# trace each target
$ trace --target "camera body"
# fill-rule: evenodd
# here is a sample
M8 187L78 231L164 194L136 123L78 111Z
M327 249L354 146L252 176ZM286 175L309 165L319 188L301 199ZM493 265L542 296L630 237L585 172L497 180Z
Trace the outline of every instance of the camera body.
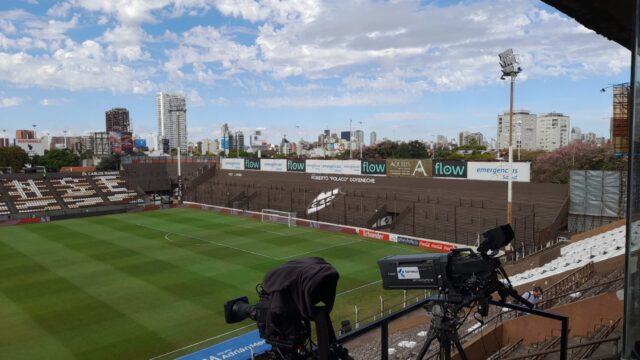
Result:
M486 291L493 287L490 285L498 280L497 272L500 267L500 262L495 258L482 256L471 249L454 249L451 253L443 254L399 255L382 258L378 262L384 289L429 289L448 292L454 294L467 295L479 290Z
M259 293L259 301L254 305L249 304L247 296L245 296L230 300L225 303L225 319L227 323L235 323L243 320L249 318L256 322L259 332L261 338L265 340L268 344L289 350L293 350L304 346L305 341L309 338L310 332L309 322L304 320L297 316L290 314L285 316L274 314L271 310L271 299L268 293L262 290Z

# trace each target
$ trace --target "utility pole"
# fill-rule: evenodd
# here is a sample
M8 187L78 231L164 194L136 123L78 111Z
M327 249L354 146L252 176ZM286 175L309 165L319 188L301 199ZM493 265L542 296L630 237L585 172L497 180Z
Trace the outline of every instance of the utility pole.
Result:
M349 140L348 147L349 149L350 159L352 159L352 147L351 149L353 135L352 132L352 119L350 119L350 123Z
M363 150L364 134L363 125L362 127L363 122L361 121L359 121L360 126L360 130L362 134L362 140L359 139L360 147L360 158L362 161L363 157Z

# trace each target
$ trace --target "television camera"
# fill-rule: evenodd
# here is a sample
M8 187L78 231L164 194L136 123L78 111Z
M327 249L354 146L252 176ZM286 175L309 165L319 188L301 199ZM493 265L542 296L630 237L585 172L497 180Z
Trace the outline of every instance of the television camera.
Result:
M256 321L260 335L267 343L272 345L270 358L291 360L304 359L335 360L339 359L346 360L352 359L346 350L336 343L336 338L329 315L334 305L337 283L339 275L335 268L321 258L314 257L290 261L272 270L265 275L263 282L255 288L260 299L255 305L250 304L246 296L227 301L224 306L226 323L235 323L248 318ZM312 342L310 322L315 322L317 346Z
M466 307L471 308L476 307L478 314L484 317L488 315L492 295L497 293L504 304L509 296L531 309L533 305L519 295L512 286L498 258L499 249L509 244L515 235L510 225L503 225L483 233L484 240L475 252L472 248L455 249L448 254L395 255L383 258L378 261L384 289L430 289L439 292L426 307L434 316L428 337L417 358L422 360L432 341L436 339L440 342L440 359L451 359L451 344L455 345L462 359L466 359L457 331L461 323L459 313Z

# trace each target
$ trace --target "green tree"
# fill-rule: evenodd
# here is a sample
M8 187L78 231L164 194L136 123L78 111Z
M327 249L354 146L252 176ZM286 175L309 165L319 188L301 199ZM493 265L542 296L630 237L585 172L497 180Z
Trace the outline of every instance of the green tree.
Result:
M80 158L77 154L72 151L68 149L56 149L52 150L45 151L44 156L40 157L35 164L45 166L48 172L57 172L61 167L70 166L80 166Z
M429 155L428 154L425 144L421 141L417 140L414 140L407 143L408 147L409 155L410 158L417 159L425 158Z
M120 155L116 154L111 154L110 156L103 158L97 166L96 169L99 171L116 171L120 169Z
M12 168L13 172L18 172L22 170L26 164L30 162L28 154L21 148L17 146L8 146L10 147L0 148L0 168L4 168L8 167Z
M560 183L563 184L568 183L570 175L570 170L621 170L625 169L626 162L622 159L615 158L612 147L599 147L593 144L581 143L575 143L556 150L552 152L539 155L533 162L532 167L532 175L533 181L538 182Z

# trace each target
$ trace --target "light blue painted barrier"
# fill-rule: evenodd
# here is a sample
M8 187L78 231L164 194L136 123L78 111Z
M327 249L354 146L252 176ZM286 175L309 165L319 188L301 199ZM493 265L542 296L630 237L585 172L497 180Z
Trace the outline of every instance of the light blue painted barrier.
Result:
M267 344L264 339L260 338L258 330L256 330L212 346L178 358L178 360L247 360L252 358L252 354L255 356L263 353L271 349L271 345Z

